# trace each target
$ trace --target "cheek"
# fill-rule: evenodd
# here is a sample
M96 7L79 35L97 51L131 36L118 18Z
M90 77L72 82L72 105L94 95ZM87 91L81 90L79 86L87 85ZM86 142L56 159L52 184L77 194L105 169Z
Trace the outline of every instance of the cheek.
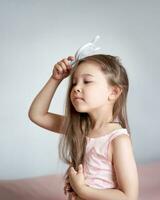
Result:
M70 100L74 99L73 98L73 94L74 94L73 88L70 92Z
M93 88L91 88L85 91L85 95L87 102L94 103L92 104L96 103L95 104L99 102L100 103L102 103L106 101L107 99L107 97L108 93L107 95L107 90L103 88L99 87L95 88L94 86Z

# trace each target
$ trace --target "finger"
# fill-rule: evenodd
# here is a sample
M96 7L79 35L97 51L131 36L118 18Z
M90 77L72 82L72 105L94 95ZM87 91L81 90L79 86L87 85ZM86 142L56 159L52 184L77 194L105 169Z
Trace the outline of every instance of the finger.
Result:
M70 56L66 59L71 60L75 60L75 56Z
M64 72L67 72L67 67L65 63L64 64L64 59L61 63L60 61L60 64Z
M60 64L58 63L57 62L56 69L60 74L61 72L62 74L63 70Z
M78 167L78 173L83 173L83 167L81 163Z
M65 64L67 69L70 69L71 67L71 66L68 60L66 59L63 60L63 61Z
M78 174L77 173L73 167L70 168L70 173L74 175Z
M69 61L67 61L69 60L65 58L64 60L63 58L63 63L65 64L66 70L71 69L71 66Z

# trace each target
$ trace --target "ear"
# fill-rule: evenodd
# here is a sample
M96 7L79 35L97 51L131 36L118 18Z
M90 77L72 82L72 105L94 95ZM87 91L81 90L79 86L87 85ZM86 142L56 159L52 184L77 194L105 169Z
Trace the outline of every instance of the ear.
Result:
M122 92L122 88L121 88L118 86L113 86L112 88L111 86L111 91L109 95L108 96L108 101L116 102L114 101L119 97Z

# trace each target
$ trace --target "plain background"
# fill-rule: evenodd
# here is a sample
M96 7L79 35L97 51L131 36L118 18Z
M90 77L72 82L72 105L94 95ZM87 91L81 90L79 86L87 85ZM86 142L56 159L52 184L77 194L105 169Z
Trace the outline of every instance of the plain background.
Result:
M119 56L128 73L130 84L128 96L128 112L129 122L132 133L134 153L137 164L149 163L160 160L159 107L160 98L159 93L160 55L159 57L160 45L160 4L158 0L146 1L131 1L83 0L79 1L71 0L66 1L36 0L0 0L0 110L0 179L11 179L29 177L57 173L61 173L67 166L58 159L58 147L59 135L44 129L31 122L28 116L28 111L32 101L48 80L52 72L54 64L61 59L70 55L74 55L76 50L85 43L91 41L98 33L101 38L96 44L102 48L101 53L109 54ZM52 101L49 111L55 113L64 114L64 105L68 79L65 79L59 86Z

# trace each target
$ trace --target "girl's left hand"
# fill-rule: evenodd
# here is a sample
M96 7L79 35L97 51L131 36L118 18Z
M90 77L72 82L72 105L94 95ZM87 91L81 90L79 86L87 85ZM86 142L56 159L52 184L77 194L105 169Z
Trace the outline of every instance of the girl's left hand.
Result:
M72 167L70 167L68 175L69 175L69 180L70 184L75 192L78 194L80 189L82 189L82 187L85 187L85 180L83 171L83 167L81 163L78 167L78 171L77 171Z

